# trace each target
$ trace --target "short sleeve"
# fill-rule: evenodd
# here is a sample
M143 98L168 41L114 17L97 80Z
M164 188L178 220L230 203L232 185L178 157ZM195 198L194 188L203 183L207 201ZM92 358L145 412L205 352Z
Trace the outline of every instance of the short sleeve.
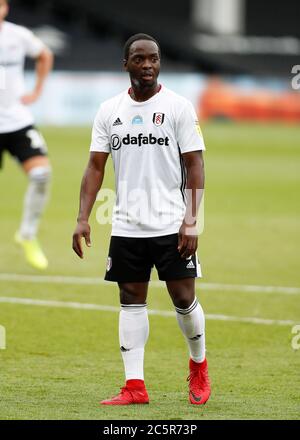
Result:
M95 118L92 131L92 140L91 142L90 151L99 152L103 152L110 153L110 145L108 131L107 131L104 117L102 108L101 106Z
M45 47L44 43L29 30L24 28L21 30L23 30L22 35L24 44L24 48L26 56L28 56L32 58L37 58Z
M179 117L177 121L177 131L176 129L177 136L177 140L181 153L183 153L200 150L205 150L205 146L203 137L199 123L197 115L193 106L190 102L187 102L184 108L181 112Z

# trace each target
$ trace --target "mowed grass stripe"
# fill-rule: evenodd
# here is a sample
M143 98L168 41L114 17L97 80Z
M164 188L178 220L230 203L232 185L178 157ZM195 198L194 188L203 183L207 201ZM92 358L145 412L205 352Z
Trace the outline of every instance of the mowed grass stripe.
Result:
M20 304L32 306L58 307L74 309L99 311L118 312L120 311L119 307L105 305L74 302L57 301L49 300L44 300L28 298L4 297L0 297L0 302L10 304ZM279 325L288 326L296 324L296 321L288 320L280 320L251 317L240 317L215 314L206 314L206 319L211 320L246 323L269 325ZM171 311L157 310L149 309L148 311L149 315L154 315L166 317L175 317L175 312Z
M65 276L49 275L51 276L39 275L32 275L8 273L0 274L0 281L22 282L35 283L72 284L93 285L107 285L107 282L103 279L99 277L87 277ZM197 284L206 290L219 291L241 292L250 293L276 293L292 295L300 294L300 287L278 286L245 285L235 284L212 283L198 282ZM162 287L165 283L161 281L155 280L151 282L151 287Z

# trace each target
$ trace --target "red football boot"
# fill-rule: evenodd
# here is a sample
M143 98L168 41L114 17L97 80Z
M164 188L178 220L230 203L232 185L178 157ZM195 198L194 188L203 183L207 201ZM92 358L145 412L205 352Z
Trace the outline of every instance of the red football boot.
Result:
M99 402L104 405L120 405L143 404L149 404L149 399L148 394L144 384L144 381L140 380L128 380L125 385L121 390L119 394L115 396L110 399Z
M210 381L209 381L207 361L206 359L201 363L197 363L190 359L189 366L190 374L187 380L189 381L189 399L191 404L196 404L198 405L205 404L209 398L211 393Z

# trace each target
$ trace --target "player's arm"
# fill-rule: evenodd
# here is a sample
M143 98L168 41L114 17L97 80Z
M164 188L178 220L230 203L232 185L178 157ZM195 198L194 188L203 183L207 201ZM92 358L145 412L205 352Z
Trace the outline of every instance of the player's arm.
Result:
M80 194L80 202L79 213L77 221L77 226L73 235L73 249L80 258L83 258L83 254L81 242L82 238L84 237L87 246L91 246L90 237L90 227L88 222L90 214L96 199L97 194L101 187L103 181L108 153L100 152L91 152L88 164L82 180Z
M182 154L187 173L187 201L185 217L179 231L179 236L178 249L182 258L188 258L196 252L198 244L197 225L196 226L197 216L203 193L205 180L204 165L204 161L202 151L195 151Z
M44 47L38 56L35 60L36 80L34 90L30 93L23 96L21 100L24 104L28 105L34 103L40 96L43 90L44 84L47 77L53 66L53 61L54 57L50 49L46 47Z

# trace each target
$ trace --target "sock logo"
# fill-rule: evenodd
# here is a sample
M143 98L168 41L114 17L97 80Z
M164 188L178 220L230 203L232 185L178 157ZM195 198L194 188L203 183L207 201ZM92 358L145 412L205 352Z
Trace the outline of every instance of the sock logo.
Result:
M203 334L202 334L198 334L200 335L197 335L188 339L193 340L195 341L200 339L202 335L203 337Z
M129 349L127 349L123 346L121 346L120 349L122 352L127 352L131 350Z

